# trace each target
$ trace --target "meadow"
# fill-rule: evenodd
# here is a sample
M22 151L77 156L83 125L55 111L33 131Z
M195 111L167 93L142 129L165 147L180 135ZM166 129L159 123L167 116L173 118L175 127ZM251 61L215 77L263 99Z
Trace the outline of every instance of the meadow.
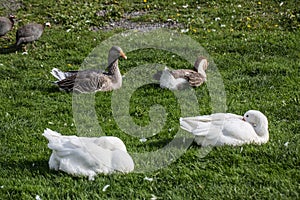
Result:
M18 20L13 30L7 34L10 40L0 39L0 199L158 199L300 199L300 193L300 71L300 5L297 0L283 1L272 0L258 1L227 0L215 1L189 1L177 0L171 1L145 0L119 1L115 0L81 1L62 0L52 1L29 0L25 1L10 0L0 3L0 16L6 16L10 13L14 14ZM253 109L259 110L268 116L270 137L269 143L260 146L254 145L214 147L204 156L199 155L199 147L193 142L184 153L170 164L159 169L125 174L98 175L93 182L84 177L74 177L63 172L49 170L48 162L51 152L47 145L48 141L41 135L46 127L66 135L76 135L80 129L74 119L74 97L72 93L61 92L52 82L56 79L49 72L55 67L65 70L78 70L90 54L102 42L129 29L154 28L165 27L195 40L205 49L212 64L216 66L224 84L225 106L219 110L242 115L248 110ZM144 127L151 123L151 108L157 104L165 108L166 114L165 123L157 135L147 137L147 142L141 142L139 138L125 133L119 126L112 108L112 99L116 93L111 91L93 95L98 122L103 134L120 137L126 145L129 153L150 152L161 149L173 140L179 128L179 119L182 115L180 106L173 92L159 87L158 83L144 84L135 90L130 98L129 114L135 124ZM128 52L123 47L128 59L119 61L121 73L125 75L134 68L150 63L169 66L176 69L193 67L187 61L169 52L148 48ZM28 45L28 53L24 54L22 49L13 50L16 28L33 21L40 23L51 22L51 28L46 28L40 40L35 43L35 47ZM209 114L218 110L213 108L208 83L193 90L199 103L196 107L195 114ZM208 67L208 82L211 73ZM110 186L103 192L105 185Z

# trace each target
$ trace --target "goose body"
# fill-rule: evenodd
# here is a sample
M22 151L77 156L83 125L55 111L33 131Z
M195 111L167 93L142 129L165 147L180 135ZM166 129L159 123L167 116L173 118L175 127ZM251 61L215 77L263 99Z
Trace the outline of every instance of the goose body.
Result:
M7 35L5 34L8 33L11 29L12 31L12 29L14 25L14 18L16 18L12 15L10 15L9 18L4 17L0 17L0 37Z
M205 146L215 146L228 145L237 146L252 143L260 145L265 143L269 140L268 123L266 116L259 111L255 110L249 110L242 116L234 114L228 113L219 113L208 115L192 117L180 118L180 127L185 130L195 135L195 141L198 145Z
M23 26L18 29L16 33L16 45L19 46L19 45L28 43L33 42L37 40L42 36L45 26L51 26L49 22L42 24L30 23Z
M160 87L165 88L167 88L173 90L178 90L183 89L189 86L196 87L200 86L202 84L206 81L206 75L205 70L207 69L208 63L207 59L201 56L199 56L196 61L194 65L194 70L186 69L170 70L166 67L164 70L157 73L154 76L155 79L160 81Z
M113 90L118 89L122 86L122 76L119 69L118 65L118 61L119 57L123 57L124 59L128 59L120 47L114 46L109 50L108 62L109 64L107 72L100 70L93 69L78 71L70 71L64 72L56 68L52 69L51 74L58 80L54 83L57 84L61 90L68 91L74 91L82 93L102 91L109 91Z
M119 138L111 136L93 137L64 136L56 132L49 129L46 129L43 134L49 141L48 146L52 151L49 161L49 168L51 169L63 171L72 175L77 175L88 176L89 180L93 180L95 175L99 173L109 174L115 172L127 173L133 171L134 165L132 158L127 152L126 147L122 141Z

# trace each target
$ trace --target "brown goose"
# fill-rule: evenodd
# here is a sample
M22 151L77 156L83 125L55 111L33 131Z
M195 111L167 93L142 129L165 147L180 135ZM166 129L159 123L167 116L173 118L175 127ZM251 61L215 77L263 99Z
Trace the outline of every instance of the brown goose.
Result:
M0 37L6 36L4 35L11 30L12 30L13 26L14 26L14 22L15 16L11 15L10 14L9 18L4 17L0 17Z
M163 88L167 88L173 90L178 90L186 88L188 85L193 87L197 87L199 86L206 81L206 75L205 70L206 70L208 66L208 62L206 58L201 56L199 56L195 62L194 66L194 70L186 69L173 70L169 70L167 67L162 71L157 72L154 76L154 80L155 79L160 81L160 86Z
M23 26L18 29L16 33L16 46L20 46L19 45L33 42L39 39L43 33L45 26L51 27L50 23L48 22L43 25L41 24L31 23Z
M108 71L106 72L99 70L92 69L80 71L71 71L63 72L56 68L52 69L51 74L59 80L54 83L58 85L61 90L68 91L73 91L82 93L102 91L109 91L113 90L118 89L122 86L122 76L118 67L118 61L119 57L127 58L122 49L118 46L114 46L109 50L108 61L109 65L108 66Z

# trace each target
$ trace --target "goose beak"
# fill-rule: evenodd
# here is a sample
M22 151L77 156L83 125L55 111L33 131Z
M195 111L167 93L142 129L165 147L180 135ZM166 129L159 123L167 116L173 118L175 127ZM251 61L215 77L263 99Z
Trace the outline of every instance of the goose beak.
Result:
M127 57L123 51L121 51L120 54L120 56L124 58L125 59L127 59Z
M246 121L244 117L241 119L244 121Z

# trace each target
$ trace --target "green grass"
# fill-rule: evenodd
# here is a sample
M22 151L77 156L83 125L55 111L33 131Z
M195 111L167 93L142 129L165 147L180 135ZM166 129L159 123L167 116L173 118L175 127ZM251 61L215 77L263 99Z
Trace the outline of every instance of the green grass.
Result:
M299 156L300 130L300 86L300 30L299 1L286 1L280 6L281 1L214 1L200 2L194 1L184 8L185 2L181 0L166 2L154 0L142 1L103 1L84 3L80 1L51 1L47 2L28 0L14 13L20 21L8 35L12 41L0 40L0 71L0 199L33 199L38 195L43 199L149 199L154 195L159 199L300 199L300 160ZM262 146L248 145L241 147L214 147L207 156L200 158L199 147L193 144L181 157L168 166L151 172L107 175L100 175L92 182L83 177L73 177L65 173L48 170L48 160L51 152L47 147L47 141L42 135L43 130L47 127L67 135L76 134L72 105L72 94L61 92L51 83L54 79L49 72L54 66L64 70L80 68L83 61L97 45L115 34L120 33L123 29L93 32L88 29L93 26L104 26L115 20L121 19L123 15L135 11L142 11L146 14L128 20L151 23L166 22L168 18L177 21L190 30L186 34L201 44L207 51L221 73L225 88L227 112L241 114L250 109L261 110L269 119L270 142ZM168 116L165 125L160 133L150 138L144 143L139 142L138 138L126 134L118 127L111 109L112 92L95 94L97 118L104 133L120 137L125 143L130 153L154 151L160 149L172 140L179 127L178 119L182 115L172 92L161 89L154 83L135 90L130 101L130 114L136 124L144 126L149 124L149 108L156 103L164 106ZM127 52L128 60L120 60L120 69L123 74L138 66L149 63L165 64L173 68L191 67L184 61L165 52L150 49ZM46 29L41 39L35 44L36 48L29 48L29 55L22 55L21 51L8 52L7 47L14 43L14 36L16 28L30 21L42 22L51 21L52 29ZM199 113L208 115L212 111L207 84L194 90L199 102ZM6 6L0 9L1 16L12 12ZM99 10L110 11L106 16L96 15ZM111 185L105 193L101 190L107 184ZM152 182L143 179L147 177L153 178ZM288 142L288 146L283 145Z

